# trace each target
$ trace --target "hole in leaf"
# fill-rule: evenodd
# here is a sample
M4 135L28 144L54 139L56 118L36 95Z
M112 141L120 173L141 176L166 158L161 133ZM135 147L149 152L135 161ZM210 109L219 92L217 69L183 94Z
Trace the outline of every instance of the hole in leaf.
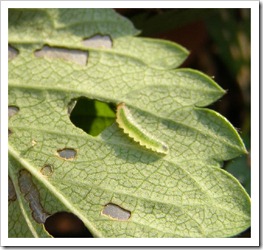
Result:
M8 60L11 60L15 58L18 54L18 50L14 48L10 45L8 45Z
M18 181L21 192L24 196L27 201L32 212L32 216L37 223L44 223L49 216L49 214L45 212L40 202L40 197L39 192L37 189L36 185L33 183L31 174L26 170L24 169L19 171L19 176Z
M120 221L125 221L129 219L131 215L131 212L115 204L111 203L108 203L104 208L102 212L102 214L107 216L111 218L111 219L122 220Z
M65 212L59 212L50 216L46 221L44 225L49 234L53 236L54 237L60 238L67 237L92 237L92 235L81 220L75 215L71 213Z
M8 175L8 201L15 201L17 197L16 198L16 194L14 186L12 181L10 177Z
M71 109L70 118L71 122L77 127L82 129L87 133L93 136L96 136L101 133L104 129L112 124L115 120L115 114L113 105L103 102L95 100L91 100L82 96L81 98L71 102L69 105ZM72 104L73 102L75 105L72 109Z
M9 128L8 131L8 136L12 134L12 132Z
M13 116L17 113L18 113L19 109L18 107L14 106L8 106L8 116L9 118Z
M40 171L42 175L49 177L53 174L53 167L51 165L47 164L43 166Z
M83 45L90 48L105 48L109 49L112 48L112 41L110 36L106 35L95 35L95 36L88 38L82 41Z
M62 59L64 60L73 62L80 65L85 66L87 63L88 53L87 51L75 50L71 50L63 48L58 48L46 46L45 46L40 50L38 50L34 53L36 57L41 57L53 59Z
M65 149L61 149L57 150L58 153L60 157L68 160L75 158L77 153L75 149L67 148L63 148Z

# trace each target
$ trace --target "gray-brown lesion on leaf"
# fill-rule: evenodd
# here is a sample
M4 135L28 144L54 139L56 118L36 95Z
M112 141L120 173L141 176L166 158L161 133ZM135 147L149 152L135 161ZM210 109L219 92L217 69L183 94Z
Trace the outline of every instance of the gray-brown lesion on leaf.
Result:
M82 66L84 66L87 64L88 56L88 52L86 51L74 49L68 49L64 48L52 47L46 45L41 48L43 49L37 50L33 54L37 57L42 57L52 59L60 59L73 62Z
M8 175L8 201L15 201L17 198L16 193L13 182L12 181L10 177Z
M75 158L77 153L78 152L74 149L70 148L64 148L62 149L58 149L57 152L59 157L67 160L71 160Z
M19 108L17 106L13 106L11 105L9 106L8 107L8 118L10 118L17 114L19 112ZM11 129L9 127L8 129L8 136L9 136L13 133Z
M19 51L10 45L8 45L8 60L12 60L17 57L19 52L17 52Z
M42 175L47 176L45 177L50 177L53 173L53 166L49 164L45 164L41 169L40 171Z
M13 116L19 112L19 108L17 106L13 106L11 105L9 106L8 107L8 118L12 117Z
M109 204L105 205L101 213L103 215L115 220L123 221L127 221L130 217L131 216L131 212L123 208L118 205L111 203L107 203Z
M82 43L85 47L94 48L111 49L112 47L112 40L110 36L108 35L98 35L100 34L93 36L89 38L83 40Z
M8 136L12 134L12 130L10 129L8 129Z
M44 209L41 204L40 199L40 195L38 190L36 186L33 182L31 174L26 170L24 169L20 170L18 180L19 187L21 192L24 196L27 201L32 212L32 216L34 220L38 223L45 223L46 219L50 216L49 215Z

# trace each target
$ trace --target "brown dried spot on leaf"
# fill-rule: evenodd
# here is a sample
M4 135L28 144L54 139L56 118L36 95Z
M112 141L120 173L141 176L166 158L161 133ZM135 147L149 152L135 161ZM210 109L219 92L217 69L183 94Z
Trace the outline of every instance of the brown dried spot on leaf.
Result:
M53 167L49 164L47 164L43 166L40 171L42 174L43 175L49 177L53 174Z
M16 194L14 186L12 181L10 177L8 175L8 201L15 201L17 197Z
M8 60L11 60L15 58L16 56L17 58L18 53L17 49L14 48L10 45L8 45Z
M92 48L104 48L108 49L112 48L112 41L110 36L106 35L95 35L95 36L88 38L82 41L82 44L87 47Z
M46 46L45 46L40 50L38 50L34 53L36 57L42 57L52 59L60 59L73 62L82 66L85 66L87 63L88 53L87 51L77 50L73 50L62 48L58 48Z
M61 149L57 150L58 155L62 158L67 160L71 160L75 158L77 153L75 149L69 148L63 148L65 149Z
M26 170L24 169L20 171L18 180L20 189L25 198L28 202L31 210L32 212L32 216L37 223L45 223L46 220L49 215L43 208L40 201L40 197L39 192L37 189L36 185L33 183L31 174Z
M125 221L129 219L131 215L131 212L117 205L112 203L108 203L104 208L102 211L102 214L107 216L111 218L112 219L123 221Z
M8 109L8 118L12 117L13 116L18 113L19 109L18 107L14 106L9 106Z

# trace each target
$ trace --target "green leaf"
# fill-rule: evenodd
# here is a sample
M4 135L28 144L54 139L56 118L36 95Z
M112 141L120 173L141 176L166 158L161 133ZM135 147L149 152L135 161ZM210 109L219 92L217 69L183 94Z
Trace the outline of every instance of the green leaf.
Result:
M9 237L50 237L43 225L47 217L59 211L67 211L73 213L80 218L95 237L227 237L236 235L250 226L250 199L238 181L231 175L220 168L223 161L247 153L244 145L238 134L230 123L218 113L203 107L219 99L225 92L213 80L202 73L191 69L175 69L187 56L186 50L173 43L160 40L131 37L138 33L129 21L121 17L111 10L99 9L77 10L50 9L40 10L21 10L11 9L9 13L9 39L11 58L9 62L9 176L10 180L9 197ZM115 105L124 101L129 107L134 119L142 127L169 146L169 154L164 156L146 149L124 134L115 122L97 136L90 135L74 125L70 119L70 112L74 112L74 101L82 97ZM100 34L101 38L110 37L112 47L85 46L82 41ZM42 55L44 46L51 53ZM104 114L103 109L99 107L98 115Z

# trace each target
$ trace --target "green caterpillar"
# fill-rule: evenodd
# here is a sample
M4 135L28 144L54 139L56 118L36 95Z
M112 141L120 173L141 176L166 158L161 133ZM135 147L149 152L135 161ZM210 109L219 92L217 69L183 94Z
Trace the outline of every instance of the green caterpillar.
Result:
M121 103L117 105L117 117L116 121L119 125L119 127L123 129L125 133L129 135L132 139L140 144L140 145L159 153L166 154L169 152L169 148L165 143L160 141L152 135L151 135L137 124L134 120L129 110L125 104L126 103Z

